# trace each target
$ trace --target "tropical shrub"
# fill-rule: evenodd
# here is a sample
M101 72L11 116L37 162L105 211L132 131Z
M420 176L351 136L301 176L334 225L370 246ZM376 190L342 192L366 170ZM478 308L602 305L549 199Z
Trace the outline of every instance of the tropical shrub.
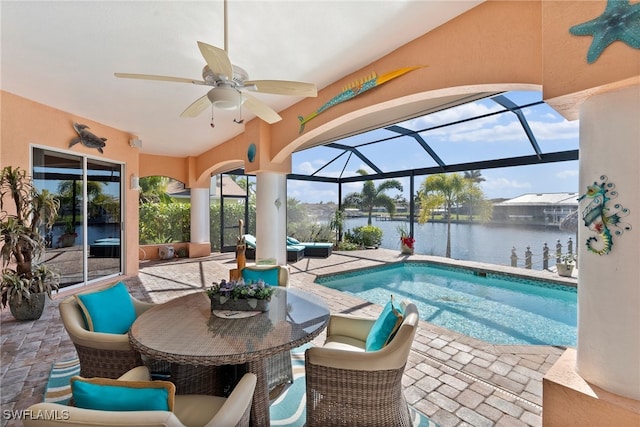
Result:
M345 235L345 240L348 242L354 243L360 246L369 247L376 247L381 244L383 232L379 227L367 225L368 226L360 226L353 229L353 231L348 231Z

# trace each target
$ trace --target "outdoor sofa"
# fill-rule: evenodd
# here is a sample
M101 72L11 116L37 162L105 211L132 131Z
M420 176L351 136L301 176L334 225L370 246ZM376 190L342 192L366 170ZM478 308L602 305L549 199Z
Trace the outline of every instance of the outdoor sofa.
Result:
M302 259L305 255L305 246L301 245L287 245L287 262L296 262ZM245 255L248 260L255 260L256 256L256 237L250 234L244 234L243 237L246 243L246 248Z
M292 237L287 236L287 245L298 246L304 246L304 255L308 257L321 257L325 258L329 257L332 253L333 243L327 242L301 242L296 239Z

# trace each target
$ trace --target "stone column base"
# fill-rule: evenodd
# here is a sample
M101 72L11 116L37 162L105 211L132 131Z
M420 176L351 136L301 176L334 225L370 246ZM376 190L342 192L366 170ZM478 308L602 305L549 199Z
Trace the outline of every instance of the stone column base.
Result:
M543 426L547 427L592 426L640 426L640 401L613 394L585 381L575 370L576 362L576 349L567 349L560 358L552 367L543 378Z

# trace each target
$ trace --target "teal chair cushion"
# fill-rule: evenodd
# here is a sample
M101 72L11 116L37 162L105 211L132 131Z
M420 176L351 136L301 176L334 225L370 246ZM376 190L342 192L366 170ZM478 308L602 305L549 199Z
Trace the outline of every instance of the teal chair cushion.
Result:
M246 268L242 269L241 275L245 282L256 282L261 279L263 281L267 284L273 286L278 286L279 282L279 267L275 266L277 267L262 269L254 269Z
M75 296L82 310L88 330L96 332L119 334L127 333L136 318L135 308L129 293L124 283L119 282L113 286L95 292L79 294Z
M125 381L102 378L86 378L75 376L70 380L73 399L76 407L95 410L114 411L140 411L149 410L172 411L174 406L175 386L167 381Z
M393 295L390 300L385 306L372 327L366 339L365 348L366 351L376 351L381 349L390 341L397 331L403 320L403 315L400 308L395 308L393 301Z

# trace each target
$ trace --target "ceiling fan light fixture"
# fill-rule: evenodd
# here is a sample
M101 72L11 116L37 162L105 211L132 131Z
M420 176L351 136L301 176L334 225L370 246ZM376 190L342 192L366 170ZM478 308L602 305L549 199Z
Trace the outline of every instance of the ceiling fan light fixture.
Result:
M220 109L227 110L231 110L239 108L241 101L241 93L237 90L231 87L220 86L216 88L209 91L207 95L208 98L215 107Z

